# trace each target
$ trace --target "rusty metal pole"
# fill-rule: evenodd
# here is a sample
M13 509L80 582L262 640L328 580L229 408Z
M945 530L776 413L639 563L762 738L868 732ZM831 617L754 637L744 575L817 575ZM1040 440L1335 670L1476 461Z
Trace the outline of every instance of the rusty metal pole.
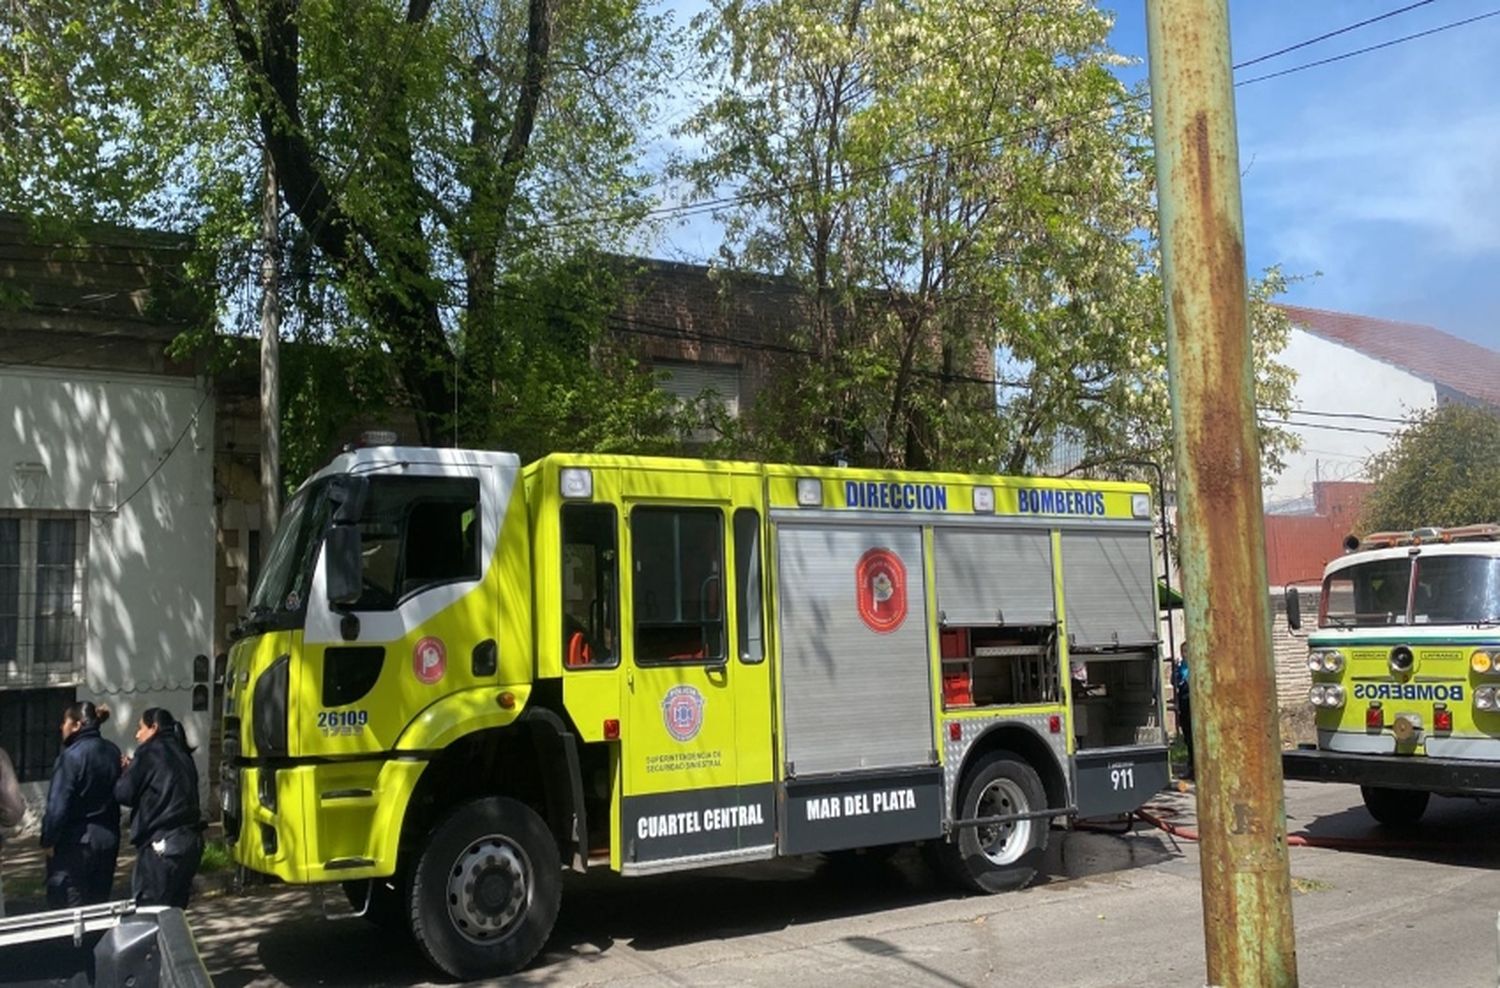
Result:
M1296 968L1265 555L1242 216L1226 0L1146 0L1173 421L1178 474L1180 541L1190 666L1208 983L1243 988L1296 985Z

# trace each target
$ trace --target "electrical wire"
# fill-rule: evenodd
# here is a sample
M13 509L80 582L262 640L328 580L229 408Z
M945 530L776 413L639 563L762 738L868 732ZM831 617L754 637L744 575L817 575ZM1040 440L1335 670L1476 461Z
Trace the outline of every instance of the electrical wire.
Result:
M172 457L196 421L204 406L213 393L212 388L205 388L205 392L194 411L174 441L155 466L134 490L116 506L116 513L123 510L155 477Z
M1419 1L1334 30L1233 65L1234 70L1245 68L1312 45L1317 43L1393 17L1430 4L1436 0L1419 0Z
M1235 82L1236 88L1292 74L1394 46L1400 44L1482 21L1500 15L1500 9L1495 9L1482 14L1449 23L1430 29L1410 34L1384 42L1315 61L1305 63L1282 70Z
M1276 418L1266 418L1261 420L1264 423L1297 428L1310 428L1331 431L1392 437L1398 435L1400 431L1370 429L1351 426L1306 422L1298 422Z

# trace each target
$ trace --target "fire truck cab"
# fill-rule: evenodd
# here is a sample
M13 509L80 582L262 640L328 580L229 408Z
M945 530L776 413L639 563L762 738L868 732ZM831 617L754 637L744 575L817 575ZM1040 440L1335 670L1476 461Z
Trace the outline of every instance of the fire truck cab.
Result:
M1120 814L1136 808L1167 782L1149 491L1144 485L595 455L552 455L524 467L509 453L389 446L348 451L304 484L289 502L229 661L223 789L225 828L241 865L292 883L340 882L372 921L407 926L430 961L456 977L494 976L524 967L543 945L559 909L561 870L607 868L627 877L811 853L922 842L947 874L974 891L993 892L1023 886L1034 876L1054 819Z
M1366 808L1380 823L1398 827L1416 824L1434 794L1500 797L1500 525L1378 533L1346 539L1347 554L1326 566L1319 598L1316 628L1308 635L1309 700L1316 713L1318 744L1283 753L1285 778L1359 784ZM1301 604L1294 587L1287 596L1289 622L1295 630L1301 623Z

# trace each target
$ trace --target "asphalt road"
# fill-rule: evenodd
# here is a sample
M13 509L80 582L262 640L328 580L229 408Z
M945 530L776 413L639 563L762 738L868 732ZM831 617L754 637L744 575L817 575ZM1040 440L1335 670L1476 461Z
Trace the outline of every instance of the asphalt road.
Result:
M559 924L542 958L513 982L532 985L877 986L1202 986L1205 976L1197 846L1152 828L1125 834L1055 831L1045 878L1025 891L992 897L957 896L930 876L914 852L887 864L841 869L815 858L647 879L592 875L567 884ZM1398 841L1367 818L1352 787L1293 783L1288 785L1289 830L1319 837L1367 837L1373 844L1355 851L1294 846L1291 853L1299 972L1303 985L1494 985L1497 981L1497 919L1500 915L1500 805L1435 798L1418 841ZM282 889L201 902L189 916L205 959L219 988L246 986L426 985L436 978L411 948L356 919L325 920L309 891ZM1191 826L1192 796L1163 795L1157 811Z

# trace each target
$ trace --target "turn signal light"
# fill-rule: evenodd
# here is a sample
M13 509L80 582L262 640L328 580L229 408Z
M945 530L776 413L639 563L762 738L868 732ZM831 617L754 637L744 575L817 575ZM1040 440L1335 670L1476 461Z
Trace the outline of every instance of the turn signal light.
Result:
M1434 705L1433 726L1435 732L1451 732L1453 728L1453 716L1452 711L1442 704Z
M604 739L611 741L620 739L620 724L619 719L604 719L603 726L603 731Z
M1367 728L1378 729L1383 729L1384 723L1383 710L1381 704L1377 703L1371 703L1366 712L1366 724Z

